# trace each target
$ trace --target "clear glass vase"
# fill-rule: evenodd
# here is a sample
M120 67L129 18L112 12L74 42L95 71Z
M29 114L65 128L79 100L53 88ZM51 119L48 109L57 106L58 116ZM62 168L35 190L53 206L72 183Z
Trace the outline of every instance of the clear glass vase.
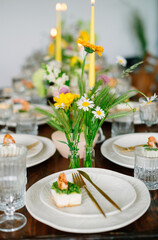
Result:
M95 167L95 151L93 147L91 146L85 146L84 159L84 167Z
M69 167L69 168L73 168L71 169L75 168L79 168L80 166L80 157L77 150L70 150L70 155L68 156L69 162L70 160Z

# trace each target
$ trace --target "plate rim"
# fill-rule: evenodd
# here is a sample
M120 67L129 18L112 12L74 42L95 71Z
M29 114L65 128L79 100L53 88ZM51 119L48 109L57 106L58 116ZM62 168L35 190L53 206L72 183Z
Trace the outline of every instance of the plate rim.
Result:
M97 218L98 219L100 220L103 227L99 227L93 228L89 228L85 228L85 222L81 224L83 225L84 223L84 228L79 226L72 228L72 226L65 226L70 223L67 215L66 220L66 225L64 226L59 225L57 222L58 220L60 223L60 218L61 218L60 214L55 216L56 221L52 223L52 217L53 211L51 211L51 221L50 223L49 217L46 213L46 211L37 211L38 215L37 217L35 207L31 207L29 200L30 196L30 199L34 199L38 197L39 191L37 191L36 187L40 186L41 183L51 178L52 174L40 180L34 184L27 190L26 197L26 207L28 211L34 218L43 223L48 225L49 226L59 230L62 231L74 233L94 233L105 232L122 228L132 223L138 219L146 212L150 205L150 201L151 201L149 192L147 188L144 183L137 179L126 175L120 174L120 173L109 170L97 168L80 168L87 172L92 171L103 171L113 175L120 176L120 177L125 179L131 183L137 190L138 195L136 200L134 204L126 210L120 213L118 213L122 215L120 217L124 222L120 224L120 219L118 224L113 226L106 226L106 222L108 218L100 217ZM131 219L124 214L125 211L129 211L128 215L130 215L129 212L133 213L133 207L137 210L139 204L141 204L141 211L139 206L139 211L135 211L135 215ZM89 220L88 224L92 223L96 225L96 218L94 220L93 218ZM32 198L32 191L33 193L38 195L33 198ZM65 171L63 172L70 171L74 171L74 169L70 169L72 170L63 170ZM40 214L45 214L47 215L43 217L41 217ZM62 172L64 171L59 172L53 174L57 174L56 175ZM138 187L140 191L138 193ZM110 219L113 216L109 216ZM142 200L143 202L145 204L142 204ZM142 194L142 197L139 196ZM62 214L62 218L63 220L63 216ZM144 197L145 194L145 199ZM75 218L74 216L73 219ZM127 220L128 217L128 222Z

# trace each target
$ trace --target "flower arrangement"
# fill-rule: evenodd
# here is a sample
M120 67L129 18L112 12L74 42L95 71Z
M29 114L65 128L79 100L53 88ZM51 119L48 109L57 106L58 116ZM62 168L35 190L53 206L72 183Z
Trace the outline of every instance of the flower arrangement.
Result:
M71 93L59 93L58 96L54 97L54 104L50 103L53 110L53 114L43 110L37 108L37 110L51 118L48 122L49 125L65 133L67 142L61 142L68 145L71 153L71 158L69 167L74 168L81 166L77 155L78 149L78 145L81 133L83 130L86 144L86 155L84 161L84 167L91 167L92 165L91 157L89 149L92 149L94 139L99 129L102 125L106 118L110 119L123 116L128 114L128 112L120 112L116 114L110 115L109 110L117 105L126 101L130 96L131 91L138 91L136 90L132 90L125 93L120 96L116 96L116 94L111 92L111 87L104 84L102 80L96 82L95 86L91 89L86 90L86 86L83 77L84 69L87 55L96 52L100 57L104 49L100 46L96 46L89 43L81 39L78 39L77 42L83 46L86 53L83 61L82 68L81 76L78 82L80 93L80 95L75 94ZM55 70L55 68L51 68L44 66L45 73L47 78L51 82L62 82L61 78L65 79L65 75L60 75L59 71ZM127 74L135 68L133 66L132 69L125 70L123 74ZM134 111L136 109L131 109Z

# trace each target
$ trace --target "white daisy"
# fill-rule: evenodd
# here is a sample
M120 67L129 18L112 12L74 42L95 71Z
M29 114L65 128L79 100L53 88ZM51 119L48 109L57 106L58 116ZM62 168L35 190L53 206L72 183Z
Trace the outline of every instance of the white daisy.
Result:
M103 110L98 106L97 106L94 112L93 110L92 113L94 114L95 118L97 118L101 119L105 117L105 114Z
M56 79L56 83L59 87L63 85L64 85L65 82L63 78L61 77L60 77Z
M120 56L117 56L116 59L117 59L116 63L121 65L125 67L127 64L127 60L124 58Z
M94 107L94 102L84 97L80 97L82 98L77 102L77 104L79 108L79 109L83 109L84 111L88 111L89 109Z
M150 97L146 97L148 103L150 103L155 100L158 96L158 94L157 96L155 92L154 95L149 98Z
M62 71L58 68L54 68L54 71L55 77L58 77L58 74Z

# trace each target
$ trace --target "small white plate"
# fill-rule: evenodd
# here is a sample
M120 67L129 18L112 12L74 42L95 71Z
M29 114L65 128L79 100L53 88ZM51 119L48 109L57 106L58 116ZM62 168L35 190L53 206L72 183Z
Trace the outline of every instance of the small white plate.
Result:
M95 175L97 174L91 173L90 176L93 182L103 190L115 203L120 207L122 211L126 209L132 205L136 198L136 193L134 189L131 184L124 180L116 177L103 174ZM40 194L41 201L46 205L54 210L59 211L59 212L64 214L65 215L77 216L82 218L85 217L96 217L100 215L102 215L89 197L84 189L82 189L82 202L80 206L60 208L56 207L55 203L52 199L51 191L51 187L53 182L57 181L57 178L51 178L53 179L49 182L41 189ZM110 203L84 178L85 181L88 189L92 194L95 198L107 216L119 213L119 210L118 210ZM68 181L73 182L72 175L73 174L70 174L66 175Z
M158 133L137 133L139 134L133 133L135 134L127 134L127 135L122 137L120 136L113 144L113 148L116 153L122 156L132 159L134 158L134 151L128 151L130 152L124 151L123 151L119 149L115 146L115 144L122 147L130 147L138 145L143 145L147 144L148 140L148 139L150 136L154 136L157 140L158 138Z
M85 168L81 170L86 172L90 175L94 175L99 178L100 175L113 176L117 179L119 178L130 183L135 190L137 195L136 199L133 204L124 210L116 214L105 217L101 214L95 217L81 217L68 215L54 209L44 204L40 197L41 190L46 184L51 182L52 179L57 179L60 173L61 172L55 173L40 180L34 184L27 190L26 197L26 207L29 212L34 218L43 223L56 229L67 232L76 233L95 233L111 231L124 227L130 224L135 221L143 215L147 210L150 204L150 196L149 192L147 188L143 182L135 178L112 171L103 169L95 168ZM76 170L73 169L69 170L64 171L66 175L71 174ZM105 185L103 181L102 186Z
M45 137L35 136L36 141L41 141L43 143L43 147L41 151L36 155L34 157L28 158L27 159L26 165L28 167L26 168L34 166L43 162L50 158L52 156L53 156L56 151L56 148L54 144L50 139ZM33 135L28 135L31 136Z
M133 169L134 169L134 156L131 157L129 154L128 157L124 155L120 154L114 150L113 144L118 140L122 138L126 139L126 142L129 144L131 144L130 139L135 139L134 145L133 146L137 143L139 138L143 139L147 139L150 136L156 136L154 137L158 138L158 133L135 133L131 134L126 134L122 135L107 139L101 146L101 152L104 157L108 159L112 162L118 164L118 165ZM126 154L128 154L127 152Z
M37 142L37 140L33 135L17 134L11 134L11 135L14 139L17 144L20 144L26 146L34 143ZM43 147L43 143L39 140L38 140L38 144L29 150L28 150L27 154L27 158L28 158L32 157L36 155L41 151ZM2 144L4 136L4 135L0 135L0 141Z

